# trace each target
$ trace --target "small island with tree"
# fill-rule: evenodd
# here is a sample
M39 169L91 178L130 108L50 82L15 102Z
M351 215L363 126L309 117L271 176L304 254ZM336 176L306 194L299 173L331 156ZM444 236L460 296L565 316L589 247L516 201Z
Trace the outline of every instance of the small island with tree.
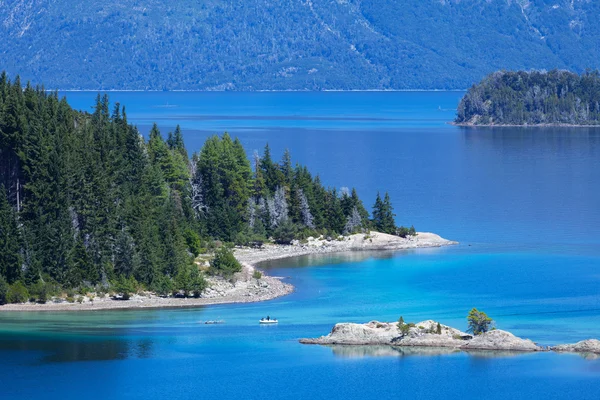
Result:
M490 74L479 83L470 88L459 103L456 118L452 124L460 126L600 126L600 75L599 71L587 72L580 75L562 70L553 70L548 72L542 71L501 71Z

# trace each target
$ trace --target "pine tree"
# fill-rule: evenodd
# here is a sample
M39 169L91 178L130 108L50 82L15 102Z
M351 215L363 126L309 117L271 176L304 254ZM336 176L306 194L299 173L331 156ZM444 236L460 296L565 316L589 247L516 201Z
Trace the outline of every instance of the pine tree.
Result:
M382 202L379 192L377 195L376 201L373 208L373 225L374 229L378 231L383 233L394 234L396 233L396 227L394 218L395 216L391 203L391 200L387 191Z
M21 267L23 262L21 254L21 248L22 246L20 234L17 224L16 215L8 201L6 192L4 186L0 186L0 275L5 277L8 283L12 283L20 279L21 273Z

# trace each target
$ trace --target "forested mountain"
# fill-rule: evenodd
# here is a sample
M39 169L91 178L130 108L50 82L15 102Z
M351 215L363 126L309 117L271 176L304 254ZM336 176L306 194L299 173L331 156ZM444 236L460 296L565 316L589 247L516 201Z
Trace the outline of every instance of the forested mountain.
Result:
M579 75L565 71L554 70L549 72L497 72L490 75L478 84L471 87L460 102L455 123L467 125L600 125L600 74L597 70Z
M464 89L493 71L501 69L567 69L579 72L600 67L600 2L589 0L293 0L276 1L256 0L183 0L168 2L153 0L125 0L114 2L51 0L0 0L0 67L27 79L45 82L51 89L192 89L196 90L321 89Z
M22 87L18 78L12 83L3 72L0 78L0 305L6 299L6 288L9 283L15 299L23 299L18 293L29 290L34 298L45 299L49 289L97 286L107 288L112 284L124 286L133 281L159 293L180 292L197 295L207 286L193 258L216 245L216 241L257 245L270 238L281 243L322 234L328 236L360 232L371 227L386 233L405 235L415 231L396 228L390 198L377 196L372 221L355 190L339 192L334 188L327 188L302 165L293 165L290 153L286 151L280 163L273 161L268 144L262 157L256 154L251 164L239 140L226 135L210 137L199 152L189 157L179 128L164 138L154 125L146 141L128 121L125 108L118 104L111 107L107 97L98 96L94 113L74 111L65 100L38 87ZM211 268L214 274L235 272L236 262L223 246Z

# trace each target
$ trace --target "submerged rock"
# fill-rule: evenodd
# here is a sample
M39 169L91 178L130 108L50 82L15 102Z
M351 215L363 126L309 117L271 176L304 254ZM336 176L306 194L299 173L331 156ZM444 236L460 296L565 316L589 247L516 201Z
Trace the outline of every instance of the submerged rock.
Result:
M571 344L556 345L550 349L557 352L564 352L587 353L591 353L600 354L600 340L594 339L590 339Z

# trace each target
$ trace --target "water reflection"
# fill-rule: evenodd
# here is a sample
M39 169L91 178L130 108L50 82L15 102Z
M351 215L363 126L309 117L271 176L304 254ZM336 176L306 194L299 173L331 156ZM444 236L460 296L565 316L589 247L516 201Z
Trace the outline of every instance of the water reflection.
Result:
M406 254L421 250L409 249L411 250L383 251L352 251L336 253L322 254L312 254L277 260L267 261L260 263L260 267L265 269L274 268L298 268L351 263L357 263L372 259L389 259L401 252Z
M73 362L82 361L100 361L121 360L131 358L151 358L154 354L155 343L149 338L144 338L137 340L58 340L36 340L29 337L22 338L13 337L0 340L0 352L20 352L38 355L29 361L34 364Z
M463 350L455 348L431 347L401 347L381 345L328 345L332 352L336 357L345 358L385 357L430 356L438 356L463 353L475 358L516 357L534 353L518 351L488 350ZM596 359L592 357L600 358L600 356L596 355L586 354L586 359Z

